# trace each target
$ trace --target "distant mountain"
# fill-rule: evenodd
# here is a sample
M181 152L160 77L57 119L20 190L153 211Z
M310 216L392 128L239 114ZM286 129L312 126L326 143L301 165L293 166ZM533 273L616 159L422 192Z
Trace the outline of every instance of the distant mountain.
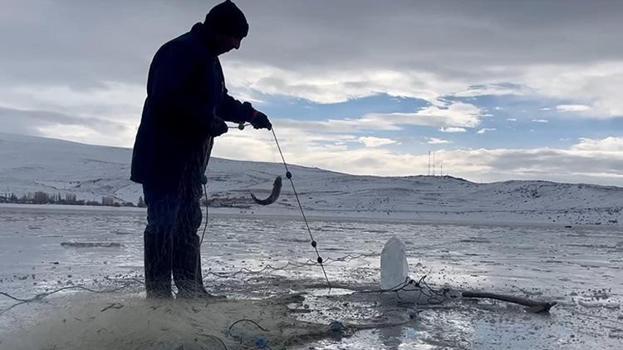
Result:
M358 176L299 166L290 166L302 203L310 215L366 218L478 223L497 222L619 225L623 222L623 188L585 184L569 184L541 181L511 181L482 184L448 176L420 176L396 177ZM40 191L51 193L74 193L79 199L100 200L104 196L111 196L121 201L137 202L142 193L140 186L129 181L131 149L89 145L53 139L0 133L0 193L14 193L18 195ZM296 214L298 209L290 184L285 178L281 198L273 205L261 207L252 203L249 193L253 192L259 197L268 196L275 176L284 174L283 164L229 160L212 158L208 171L208 191L213 207L229 208L228 211L279 214Z

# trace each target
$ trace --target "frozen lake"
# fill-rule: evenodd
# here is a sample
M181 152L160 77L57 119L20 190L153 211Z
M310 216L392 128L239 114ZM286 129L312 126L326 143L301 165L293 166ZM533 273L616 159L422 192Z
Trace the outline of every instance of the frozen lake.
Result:
M453 301L439 305L396 305L390 308L381 307L368 296L366 300L338 296L326 297L322 272L316 263L304 224L300 218L211 214L203 248L203 265L206 286L212 292L238 298L261 298L289 292L306 292L307 312L300 314L302 319L328 324L332 320L362 323L385 312L414 315L414 320L401 326L361 331L349 338L315 340L296 349L501 349L586 349L620 349L623 343L623 235L618 228L545 226L440 225L397 222L352 221L337 219L313 220L310 224L332 283L360 288L374 288L379 278L379 255L384 244L393 234L404 241L408 252L411 274L416 279L427 274L426 281L435 286L447 286L462 290L480 290L559 302L549 314L530 314L521 307L501 302L468 300ZM0 291L24 298L66 286L83 285L97 289L113 287L124 281L142 278L142 233L145 222L145 211L127 208L33 207L0 206ZM37 318L34 302L17 306L0 315L0 330L26 324ZM0 294L0 310L10 307L16 302ZM136 293L140 291L138 283L117 293ZM68 291L57 294L89 292Z

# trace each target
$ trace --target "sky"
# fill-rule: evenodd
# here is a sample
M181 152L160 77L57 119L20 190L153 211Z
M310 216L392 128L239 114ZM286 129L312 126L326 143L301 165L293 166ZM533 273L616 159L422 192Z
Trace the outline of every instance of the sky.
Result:
M449 175L479 182L525 179L592 183L623 186L623 84L622 1L543 0L539 1L289 0L235 0L246 15L251 29L240 48L220 57L230 94L268 114L288 162L354 174L393 176L424 175ZM50 137L92 144L131 147L140 120L149 65L155 52L163 43L190 30L218 1L113 0L105 1L60 0L0 0L0 132ZM270 131L234 128L217 140L213 155L233 159L276 162L281 159Z

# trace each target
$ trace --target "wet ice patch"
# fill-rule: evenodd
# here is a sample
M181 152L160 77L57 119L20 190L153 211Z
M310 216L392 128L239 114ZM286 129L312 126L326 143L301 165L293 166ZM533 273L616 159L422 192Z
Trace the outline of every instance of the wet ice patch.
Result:
M79 242L72 241L68 242L60 242L61 246L65 247L78 248L118 248L122 247L122 244L117 242Z

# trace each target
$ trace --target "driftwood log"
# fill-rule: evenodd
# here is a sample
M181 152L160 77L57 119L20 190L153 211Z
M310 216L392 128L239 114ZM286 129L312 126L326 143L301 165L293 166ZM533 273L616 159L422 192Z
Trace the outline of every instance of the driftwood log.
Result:
M556 302L541 302L532 300L525 298L498 294L485 292L480 292L462 291L462 298L482 298L499 300L517 304L522 305L528 307L527 311L534 313L547 313L551 308L557 304Z

